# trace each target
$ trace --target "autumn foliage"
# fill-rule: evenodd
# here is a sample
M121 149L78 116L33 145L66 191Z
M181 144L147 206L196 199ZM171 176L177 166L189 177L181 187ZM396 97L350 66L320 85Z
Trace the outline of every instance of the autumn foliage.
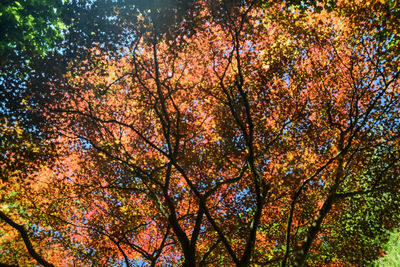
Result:
M45 141L54 153L51 161L43 160L21 175L10 174L1 184L1 212L27 228L39 257L57 266L177 266L343 266L362 265L381 255L379 233L398 226L399 198L399 152L400 92L397 17L392 13L397 10L391 1L337 1L334 8L321 3L297 5L293 2L236 1L200 1L195 3L193 28L187 30L185 20L177 22L166 32L160 9L149 9L137 15L135 24L129 24L127 42L116 51L106 50L99 42L88 48L91 56L70 61L66 74L45 84L53 91L53 101L39 108L49 123L52 137ZM12 225L7 224L1 229L0 248L15 242L15 251L2 252L0 259L15 264L27 264L33 261ZM1 163L2 172L12 173L9 163ZM8 161L18 154L5 149ZM3 129L14 128L4 123Z

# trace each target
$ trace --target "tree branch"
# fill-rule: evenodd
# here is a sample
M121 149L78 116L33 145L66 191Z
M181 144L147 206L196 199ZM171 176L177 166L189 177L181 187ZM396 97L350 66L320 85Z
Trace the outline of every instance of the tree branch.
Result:
M29 237L28 233L24 227L24 226L18 224L9 217L4 213L0 210L0 218L8 224L19 232L28 251L31 256L40 264L46 267L54 267L54 265L48 262L35 251L37 250L34 249Z

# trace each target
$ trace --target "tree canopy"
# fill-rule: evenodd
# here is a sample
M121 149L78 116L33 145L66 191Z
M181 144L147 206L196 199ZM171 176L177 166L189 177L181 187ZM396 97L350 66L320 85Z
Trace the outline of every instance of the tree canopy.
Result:
M387 230L399 228L400 200L400 147L399 6L392 0L349 1L258 1L218 0L202 1L104 1L87 2L71 1L49 10L53 17L44 21L52 29L44 34L33 31L31 40L45 36L60 36L59 41L50 43L46 37L35 46L42 56L28 55L29 63L13 62L24 70L5 71L0 81L5 93L2 102L0 157L0 263L12 265L83 266L362 266L384 255L383 245L388 239ZM28 2L10 3L1 7L24 24L6 23L22 32L42 24L26 24L34 11ZM20 38L9 35L0 45L6 44L18 54L26 50Z

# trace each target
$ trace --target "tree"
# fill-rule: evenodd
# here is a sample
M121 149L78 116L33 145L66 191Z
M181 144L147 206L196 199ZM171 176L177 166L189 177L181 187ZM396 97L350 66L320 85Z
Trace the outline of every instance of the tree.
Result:
M129 29L131 42L117 51L108 51L100 44L93 44L88 59L70 62L69 73L49 86L61 99L44 107L48 119L59 134L56 145L60 155L54 167L43 166L33 177L40 177L40 186L23 183L26 204L33 219L48 230L54 244L60 244L65 258L83 265L132 265L181 264L185 266L208 265L302 265L348 264L363 260L364 255L347 255L344 249L360 237L359 246L365 245L364 236L352 238L344 235L362 232L348 230L349 225L356 228L366 222L357 217L347 218L347 212L363 212L353 203L378 203L382 208L380 214L371 207L364 208L379 218L375 221L382 229L396 227L396 212L387 208L397 201L399 169L399 89L398 56L388 57L388 42L376 42L382 30L382 21L375 19L388 5L371 1L372 10L364 10L363 4L339 2L334 10L307 8L298 13L293 6L279 2L259 5L255 2L216 1L200 2L194 30L187 32L184 20L175 22L173 31L165 32L159 7L140 11ZM371 251L368 261L379 256L379 251ZM383 195L390 196L388 201L378 200Z
M0 49L1 60L0 65L0 130L1 141L0 146L0 195L1 203L0 217L1 227L0 260L1 264L12 263L25 265L30 263L34 260L41 264L50 265L44 258L51 257L54 262L61 258L62 252L58 251L43 253L39 248L49 246L48 238L44 238L40 233L44 231L32 218L21 184L41 184L31 177L45 164L49 167L56 154L53 150L52 132L49 132L39 107L49 99L47 91L38 88L44 88L49 79L62 75L71 54L76 57L79 51L76 47L68 48L64 45L58 46L64 36L73 41L69 36L78 33L87 35L88 30L90 38L80 38L79 47L96 39L107 33L109 24L103 23L96 33L77 16L72 23L70 14L84 14L89 16L95 14L92 18L98 18L99 8L84 7L84 3L53 1L3 1L0 5L0 22L1 26ZM50 254L58 252L56 256ZM43 201L39 200L36 205Z
M0 199L1 203L0 218L1 226L0 233L1 239L0 248L1 252L0 257L1 264L10 263L16 263L19 258L19 264L26 264L32 261L31 257L41 264L50 266L37 251L29 235L31 222L29 222L23 201L22 192L18 192L18 184L24 180L25 176L40 169L41 162L49 160L54 153L51 152L51 143L46 141L44 132L39 133L38 129L33 128L38 125L32 122L32 106L26 93L26 78L31 70L29 66L31 60L42 57L54 47L55 43L60 37L61 31L65 26L58 14L62 2L54 1L3 1L0 5L0 22L1 26L0 49L1 60L0 65L0 131L0 157L1 161L0 168ZM29 256L25 255L24 247L28 250ZM21 238L21 242L14 242L14 239ZM9 247L15 248L10 251Z

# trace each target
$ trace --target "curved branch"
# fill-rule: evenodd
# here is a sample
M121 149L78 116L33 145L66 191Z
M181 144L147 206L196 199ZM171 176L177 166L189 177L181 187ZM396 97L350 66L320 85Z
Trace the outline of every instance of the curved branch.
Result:
M54 265L48 262L36 252L29 238L28 233L24 226L20 225L15 222L9 217L4 213L0 210L0 218L8 224L19 232L28 251L31 256L40 264L46 267L54 267Z

